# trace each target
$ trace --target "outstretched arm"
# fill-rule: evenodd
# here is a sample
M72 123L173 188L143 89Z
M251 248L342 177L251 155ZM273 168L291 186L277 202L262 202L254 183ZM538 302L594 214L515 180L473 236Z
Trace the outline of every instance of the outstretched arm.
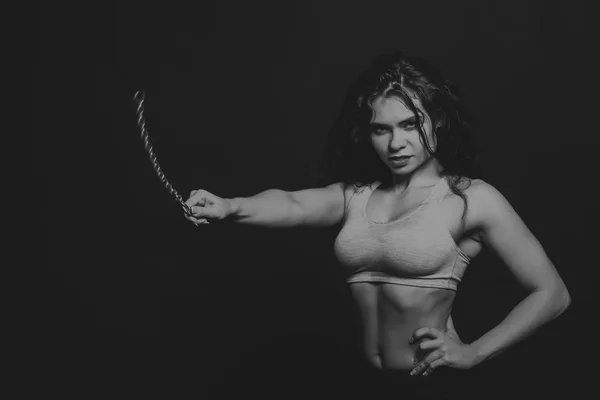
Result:
M333 226L342 220L344 212L345 196L345 185L341 183L335 183L325 187L301 190L289 192L277 189L270 189L251 197L241 197L229 199L232 211L228 217L235 222L270 227L286 227L307 226L320 227Z

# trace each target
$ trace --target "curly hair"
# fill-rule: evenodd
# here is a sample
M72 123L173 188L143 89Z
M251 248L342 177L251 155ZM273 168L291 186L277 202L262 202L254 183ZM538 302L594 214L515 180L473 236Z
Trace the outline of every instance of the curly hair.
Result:
M479 156L479 148L476 139L472 116L461 100L461 93L457 86L444 78L440 70L426 60L416 57L411 57L400 51L376 56L369 68L360 74L356 80L350 85L338 114L331 128L318 168L319 182L323 185L340 182L358 187L365 186L377 180L386 183L391 183L392 173L376 154L369 139L370 132L368 126L373 116L372 102L382 96L399 98L418 118L418 129L421 140L429 154L437 159L442 167L441 175L448 178L450 189L464 201L465 207L461 220L464 219L468 206L463 190L469 187L471 179L480 177ZM435 151L429 146L423 126L424 118L413 102L415 98L419 99L424 109L431 119L434 134L437 144ZM458 187L463 182L469 183L466 187Z

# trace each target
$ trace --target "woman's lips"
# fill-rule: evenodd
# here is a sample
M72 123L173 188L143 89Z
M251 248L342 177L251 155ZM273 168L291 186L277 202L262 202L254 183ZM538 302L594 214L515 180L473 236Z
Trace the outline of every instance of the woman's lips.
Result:
M408 159L412 156L401 156L399 157L390 157L389 159L392 161L403 161Z
M398 166L405 165L411 157L412 156L403 156L401 157L397 157L389 158L390 162L394 165Z

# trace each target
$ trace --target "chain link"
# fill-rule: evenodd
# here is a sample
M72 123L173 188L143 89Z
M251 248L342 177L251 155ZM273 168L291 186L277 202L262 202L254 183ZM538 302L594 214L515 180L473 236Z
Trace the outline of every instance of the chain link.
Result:
M146 127L146 123L144 115L144 108L145 92L141 91L137 91L134 96L133 100L137 105L136 113L137 117L137 124L140 130L141 137L144 143L145 148L154 169L158 177L164 186L181 206L186 214L192 215L191 209L184 201L180 194L176 191L168 180L159 164L156 156L153 150Z

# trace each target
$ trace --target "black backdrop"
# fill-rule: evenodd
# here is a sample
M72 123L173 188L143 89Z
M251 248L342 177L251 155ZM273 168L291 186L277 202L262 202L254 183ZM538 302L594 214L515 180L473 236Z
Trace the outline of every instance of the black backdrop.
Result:
M223 197L248 196L269 188L296 190L314 185L316 161L348 83L376 54L402 48L435 61L466 93L466 100L478 116L484 152L485 179L502 191L544 246L572 293L573 304L565 314L529 339L487 363L489 384L504 392L575 392L580 382L596 372L583 366L588 350L576 346L594 335L575 330L579 306L592 296L583 287L593 248L594 174L590 159L598 138L587 131L592 129L590 42L586 35L584 1L394 1L213 2L208 4L142 3L88 3L84 6L45 4L39 8L39 57L34 66L34 105L36 113L38 186L45 197L37 207L40 218L36 269L25 268L12 297L14 361L11 378L16 382L42 384L128 383L147 388L154 385L193 386L196 394L243 388L248 394L285 384L306 386L342 382L359 366L358 323L342 271L331 252L335 229L266 229L232 224L197 228L188 222L154 175L136 129L132 96L137 89L146 89L147 122L161 165L176 188L186 197L191 189L203 188ZM497 324L525 294L494 254L484 253L469 267L453 312L459 335L470 342Z

